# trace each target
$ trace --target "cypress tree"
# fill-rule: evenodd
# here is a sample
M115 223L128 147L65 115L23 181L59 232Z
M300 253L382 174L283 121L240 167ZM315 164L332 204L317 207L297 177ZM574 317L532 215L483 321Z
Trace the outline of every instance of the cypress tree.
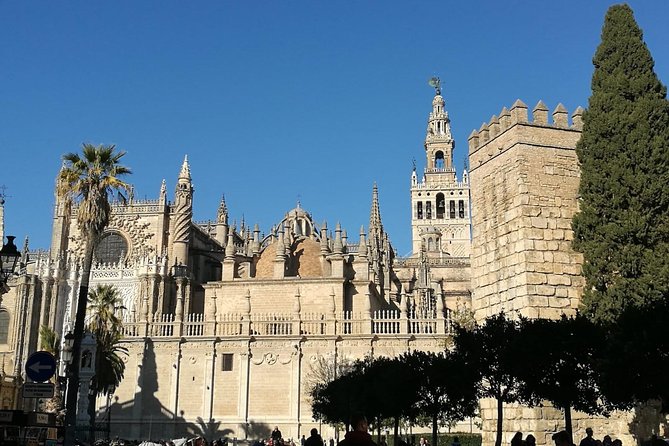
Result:
M628 5L617 5L610 8L605 18L601 42L593 59L592 93L588 108L583 117L583 132L576 149L581 167L580 198L580 211L573 219L574 248L584 254L583 273L586 279L583 301L584 311L597 321L614 321L627 308L642 307L669 299L669 103L666 98L666 89L654 72L654 62Z

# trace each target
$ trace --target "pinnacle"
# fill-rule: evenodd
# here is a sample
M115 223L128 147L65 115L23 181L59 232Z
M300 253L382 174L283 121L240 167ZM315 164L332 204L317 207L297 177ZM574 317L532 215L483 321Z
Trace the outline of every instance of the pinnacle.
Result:
M191 179L190 166L189 168L188 158L186 154L184 158L184 159L179 176L179 179L186 179L190 180Z
M370 230L375 229L382 229L382 225L379 206L378 197L378 189L376 181L373 186L373 191L372 204L370 214L370 225L369 223Z

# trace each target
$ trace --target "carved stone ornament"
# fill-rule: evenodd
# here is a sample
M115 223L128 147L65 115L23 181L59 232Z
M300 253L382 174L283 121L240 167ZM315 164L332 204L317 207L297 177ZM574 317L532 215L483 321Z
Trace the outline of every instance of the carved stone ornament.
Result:
M122 234L128 242L129 253L127 255L127 259L134 259L155 254L155 247L148 242L155 236L150 230L150 223L142 221L140 215L119 215L113 214L110 219L107 229L116 231ZM70 251L76 258L83 259L84 255L84 248L83 239L78 232L70 236Z

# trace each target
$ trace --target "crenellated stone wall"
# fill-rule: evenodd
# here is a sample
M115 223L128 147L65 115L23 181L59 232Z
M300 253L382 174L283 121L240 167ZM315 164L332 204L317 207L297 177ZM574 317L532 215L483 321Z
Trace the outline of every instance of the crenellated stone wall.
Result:
M529 120L527 106L518 99L509 110L505 109L469 136L469 149L473 236L471 264L472 309L478 321L502 311L513 315L517 313L532 318L555 318L564 313L573 314L579 306L584 284L581 272L583 257L571 248L573 215L578 209L578 189L580 174L575 148L582 129L582 108L576 108L568 123L567 112L561 104L556 107L549 122L548 109L541 101L535 106ZM575 443L583 438L587 427L593 428L595 439L610 435L629 445L649 437L652 430L657 428L659 421L653 408L639 408L634 411L613 413L609 418L594 417L572 410L572 420ZM535 435L538 445L552 444L551 434L565 428L563 412L545 402L544 407L530 408L515 404L504 406L503 441L508 443L516 431ZM480 403L484 446L494 444L496 432L496 400L484 399Z
M581 273L582 256L571 249L571 219L577 208L577 195L579 175L575 146L580 136L582 109L578 108L572 116L572 125L568 123L566 110L559 104L552 114L552 122L548 122L548 108L540 101L534 109L531 120L528 119L527 106L518 99L509 111L504 107L499 117L494 117L469 136L470 181L472 185L472 308L478 321L501 311L516 311L528 317L558 317L562 312L570 313L577 308L583 285Z

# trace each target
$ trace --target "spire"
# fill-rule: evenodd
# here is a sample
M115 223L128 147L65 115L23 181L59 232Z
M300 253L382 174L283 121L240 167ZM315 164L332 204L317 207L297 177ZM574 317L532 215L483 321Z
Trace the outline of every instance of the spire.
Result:
M382 230L383 228L381 220L378 197L378 189L376 181L373 186L373 193L371 209L370 216L370 223L369 225L370 233L374 230Z
M217 215L217 221L221 223L227 223L228 217L228 212L224 195L223 194L218 208Z
M187 155L185 155L184 159L179 176L179 180L185 179L186 180L191 180L191 175Z

